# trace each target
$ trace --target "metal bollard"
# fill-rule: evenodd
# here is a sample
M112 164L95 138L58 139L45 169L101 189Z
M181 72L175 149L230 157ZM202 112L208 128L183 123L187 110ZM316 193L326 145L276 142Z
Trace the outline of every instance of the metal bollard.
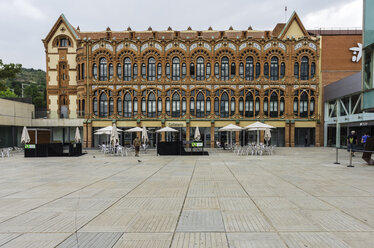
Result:
M335 164L340 164L338 161L338 147L336 147L336 162L333 163Z
M352 148L350 148L350 161L348 166L346 167L354 167L352 164Z

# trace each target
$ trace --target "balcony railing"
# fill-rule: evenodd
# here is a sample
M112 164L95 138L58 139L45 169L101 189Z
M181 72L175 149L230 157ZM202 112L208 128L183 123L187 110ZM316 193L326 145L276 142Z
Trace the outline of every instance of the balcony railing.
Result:
M71 114L67 113L62 114L58 111L39 110L37 110L32 113L32 118L35 119L80 119L85 117L85 115L84 111L76 111L74 114L70 113Z

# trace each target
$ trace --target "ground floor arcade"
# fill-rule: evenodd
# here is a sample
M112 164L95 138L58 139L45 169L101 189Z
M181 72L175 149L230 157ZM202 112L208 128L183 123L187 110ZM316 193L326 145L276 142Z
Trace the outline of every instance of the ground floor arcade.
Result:
M198 127L205 147L217 147L217 143L235 143L242 146L257 140L257 131L219 132L219 129L229 124L234 124L243 127L253 123L255 121L228 121L214 120L198 121L172 120L168 121L154 120L135 121L109 120L92 120L86 121L83 125L83 142L85 147L97 147L100 143L107 142L108 137L104 135L94 135L95 131L103 127L112 125L114 121L119 129L124 131L133 127L146 127L148 132L149 142L149 146L155 147L158 142L165 141L188 141L193 140L195 129ZM265 121L265 123L276 127L272 131L272 137L269 144L281 147L308 146L320 146L319 139L320 125L315 121L291 121L284 120L280 121ZM130 145L135 137L136 133L131 133L123 132L120 136L120 143L124 145ZM168 126L180 131L176 133L157 133L156 130ZM264 132L259 132L259 136L260 142L264 142Z

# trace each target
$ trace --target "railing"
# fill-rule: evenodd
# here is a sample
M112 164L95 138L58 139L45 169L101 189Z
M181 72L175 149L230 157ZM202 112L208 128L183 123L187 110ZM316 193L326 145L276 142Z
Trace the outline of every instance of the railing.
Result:
M33 112L32 113L32 118L35 119L78 119L86 117L84 111L78 111L74 112L76 113L75 115L69 114L68 113L62 114L58 111L41 110L37 110Z
M354 34L357 35L361 35L362 33L362 28L360 27L333 27L329 28L320 28L308 29L307 31L316 35L350 35Z

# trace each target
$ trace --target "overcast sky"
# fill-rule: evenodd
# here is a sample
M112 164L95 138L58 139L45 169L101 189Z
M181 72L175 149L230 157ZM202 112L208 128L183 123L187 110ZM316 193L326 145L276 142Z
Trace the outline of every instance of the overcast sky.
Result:
M287 18L296 10L307 29L321 28L362 27L362 0L103 0L0 0L0 58L7 63L21 63L25 68L46 69L45 52L41 39L44 39L62 12L74 27L79 26L81 31L104 31L108 25L114 31L124 30L129 26L134 30L145 30L150 26L155 30L165 30L170 26L175 30L186 30L189 25L195 30L207 30L209 25L218 30L227 30L231 25L236 29L246 29L251 25L253 29L264 30L272 30L277 23L285 21L285 5L288 9Z

